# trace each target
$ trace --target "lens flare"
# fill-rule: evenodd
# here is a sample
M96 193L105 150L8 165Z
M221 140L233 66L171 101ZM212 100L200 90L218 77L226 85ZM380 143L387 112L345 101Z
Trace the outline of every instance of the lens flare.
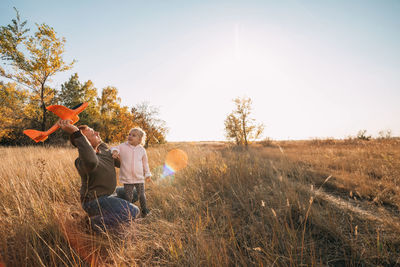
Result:
M188 157L186 153L183 151L179 149L174 149L170 151L169 151L166 157L165 164L164 164L162 176L163 178L168 176L173 175L178 171L186 167L188 161Z

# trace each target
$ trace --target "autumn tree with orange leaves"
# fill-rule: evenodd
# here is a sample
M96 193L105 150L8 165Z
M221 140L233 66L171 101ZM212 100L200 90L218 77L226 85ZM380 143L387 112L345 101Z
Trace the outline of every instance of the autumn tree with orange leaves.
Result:
M20 89L15 83L6 83L0 82L0 139L8 139L8 140L17 138L17 134L21 135L23 127L23 122L26 117L25 114L26 107L25 103L27 99L28 95L27 90Z
M12 20L12 23L5 26L0 26L0 57L2 61L2 66L0 66L0 74L1 76L14 81L30 89L36 98L41 110L41 118L40 123L42 132L46 127L46 106L53 103L55 95L55 90L47 86L47 82L56 74L72 68L74 61L68 64L64 62L63 57L64 52L65 38L58 38L53 28L44 23L37 26L37 30L32 36L27 36L29 29L25 28L27 21L21 22L19 13L15 8L16 14L16 18Z
M0 80L0 144L31 144L30 140L22 134L23 129L28 128L46 130L51 123L55 123L58 117L52 114L48 117L46 106L54 104L60 104L70 108L87 101L89 104L85 112L81 113L79 124L86 124L99 131L105 142L117 143L125 140L130 129L136 126L142 127L147 133L146 145L157 143L164 143L166 131L165 122L157 118L158 111L148 105L138 105L131 109L125 106L121 106L117 88L110 86L103 88L99 97L93 82L89 80L82 84L77 73L73 74L61 87L59 91L50 87L48 83L54 75L72 68L74 61L68 64L63 61L65 38L58 38L53 28L43 23L37 26L37 31L28 37L29 29L25 28L27 22L20 19L19 13L15 8L16 18L6 26L0 26L0 76L13 81L13 83L5 83ZM60 131L52 135L51 142L57 143L64 142L68 137Z

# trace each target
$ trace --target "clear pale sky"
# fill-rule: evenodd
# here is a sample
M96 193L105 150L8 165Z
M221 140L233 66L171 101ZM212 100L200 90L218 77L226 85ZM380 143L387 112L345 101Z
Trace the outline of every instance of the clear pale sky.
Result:
M154 1L88 1L0 0L0 25L7 25L15 16L13 5L18 9L23 20L28 20L28 27L34 32L36 23L46 23L67 40L65 58L68 62L75 58L77 62L71 71L56 75L51 85L58 89L73 73L78 72L81 83L91 79L99 91L106 86L116 86L123 105L130 106L146 101L160 109L160 116L170 129L167 140L176 141L224 140L224 120L234 107L232 98L246 96L253 100L253 118L265 124L264 137L275 139L345 138L363 129L375 136L382 130L390 129L395 136L400 136L400 0L373 1L364 0L354 1L269 1L265 0L185 1L162 0Z

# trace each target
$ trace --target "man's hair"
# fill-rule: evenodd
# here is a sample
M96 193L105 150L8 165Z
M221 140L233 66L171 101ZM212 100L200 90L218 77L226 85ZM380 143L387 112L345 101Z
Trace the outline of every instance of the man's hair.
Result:
M86 125L80 125L78 126L77 126L80 131L85 130L90 127ZM78 146L75 144L73 135L71 134L69 138L72 145L76 147Z
M135 127L135 128L130 129L129 133L133 131L135 131L139 133L139 136L141 140L141 145L144 145L145 143L146 138L146 134L144 130L143 129L139 127Z

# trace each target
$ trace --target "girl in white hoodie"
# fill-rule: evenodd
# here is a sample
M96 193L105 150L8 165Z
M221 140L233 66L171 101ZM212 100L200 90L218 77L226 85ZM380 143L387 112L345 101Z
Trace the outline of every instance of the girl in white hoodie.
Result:
M119 158L121 162L119 177L120 182L123 183L125 192L129 202L132 202L134 188L136 188L138 195L141 208L142 217L145 217L149 212L146 205L145 186L144 187L145 179L150 181L151 174L149 168L147 154L145 149L143 146L146 136L145 132L141 128L137 127L130 130L127 138L127 142L122 143L116 147L111 148L113 158Z

